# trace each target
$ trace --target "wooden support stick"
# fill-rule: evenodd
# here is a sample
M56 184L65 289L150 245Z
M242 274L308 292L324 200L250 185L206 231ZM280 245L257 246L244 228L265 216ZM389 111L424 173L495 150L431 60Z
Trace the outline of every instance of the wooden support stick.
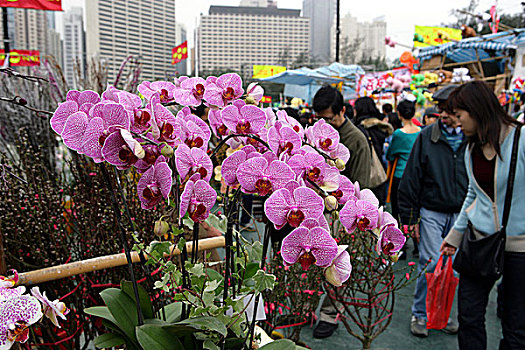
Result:
M126 257L124 253L109 255L46 268L23 273L19 274L19 278L18 285L33 285L45 282L52 281L81 274L119 266L127 265ZM225 246L225 240L224 236L203 239L198 242L198 250L203 251ZM132 262L135 263L140 261L139 253L133 251L131 254ZM170 248L171 255L180 255L180 250L173 244ZM187 250L191 251L193 245L192 241L186 243Z

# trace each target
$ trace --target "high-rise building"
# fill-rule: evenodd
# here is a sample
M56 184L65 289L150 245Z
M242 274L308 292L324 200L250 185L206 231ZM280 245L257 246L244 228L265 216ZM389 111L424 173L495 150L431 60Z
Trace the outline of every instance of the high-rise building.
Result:
M141 78L145 80L160 80L171 79L175 72L175 67L171 63L171 56L172 48L176 46L175 0L167 0L145 1L136 0L116 1L90 0L86 10L86 50L87 58L97 55L108 64L109 83L115 79L122 63L130 55L141 58L142 64Z
M335 51L335 28L336 6L336 0L303 0L303 16L310 18L310 51L312 59L319 64L329 64L333 60Z
M198 69L200 75L213 72L233 70L239 72L245 77L250 77L253 65L280 65L289 66L302 57L308 56L308 49L310 34L309 19L300 16L300 10L288 9L281 9L274 7L244 7L210 6L209 13L200 17L200 24L197 34L197 43Z
M85 74L86 59L85 50L85 36L83 24L83 10L79 7L73 7L64 14L63 24L64 28L63 54L64 58L64 63L63 68L65 77L70 87L76 87L76 80L75 66L77 67L79 75L83 78Z
M277 7L277 1L273 0L241 0L239 6L242 7Z
M369 22L361 22L350 14L346 14L342 19L341 24L341 33L342 43L345 42L351 45L358 46L354 48L353 56L358 60L364 57L379 58L384 58L386 55L386 47L384 41L386 33L386 22L384 17L379 17ZM357 63L355 62L343 62L346 63ZM355 45L355 43L360 43L359 45Z
M7 9L8 23L8 31L10 47L12 48L16 47L15 28L15 8L11 8L9 7L5 9ZM4 16L0 15L0 37L3 41L4 36L3 27L3 17ZM4 49L4 46L2 45L1 49Z
M176 46L180 45L181 44L185 41L187 40L187 32L185 26L177 22L176 27ZM188 59L185 59L175 65L175 72L177 76L186 75L187 75L187 69ZM188 53L188 58L191 56Z

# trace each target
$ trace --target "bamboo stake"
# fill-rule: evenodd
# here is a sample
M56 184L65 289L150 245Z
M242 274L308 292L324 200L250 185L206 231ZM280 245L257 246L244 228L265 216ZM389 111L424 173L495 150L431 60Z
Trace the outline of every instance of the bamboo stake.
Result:
M19 274L19 280L17 285L33 285L45 282L52 281L77 275L114 267L126 265L127 261L124 253L109 255L85 260L32 271ZM224 236L202 239L198 244L198 250L203 251L226 246ZM140 258L138 252L132 251L131 258L133 263L140 262ZM174 245L170 246L170 255L180 255L180 250ZM193 245L192 241L186 243L187 250L192 249Z

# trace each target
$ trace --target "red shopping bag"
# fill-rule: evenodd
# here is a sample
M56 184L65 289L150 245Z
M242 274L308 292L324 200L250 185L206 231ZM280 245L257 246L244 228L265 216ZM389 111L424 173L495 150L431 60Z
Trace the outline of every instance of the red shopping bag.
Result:
M442 329L446 327L452 306L456 289L459 279L454 276L452 265L452 259L450 256L447 260L446 266L443 267L443 255L441 255L438 261L435 269L433 273L426 273L427 285L427 292L426 305L428 322L427 320L427 329Z

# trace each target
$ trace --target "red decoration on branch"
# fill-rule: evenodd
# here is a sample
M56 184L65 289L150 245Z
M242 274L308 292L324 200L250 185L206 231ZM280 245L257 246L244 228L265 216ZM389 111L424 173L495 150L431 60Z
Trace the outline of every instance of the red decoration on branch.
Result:
M0 7L10 7L19 8L34 9L52 11L62 11L61 0L0 0Z

